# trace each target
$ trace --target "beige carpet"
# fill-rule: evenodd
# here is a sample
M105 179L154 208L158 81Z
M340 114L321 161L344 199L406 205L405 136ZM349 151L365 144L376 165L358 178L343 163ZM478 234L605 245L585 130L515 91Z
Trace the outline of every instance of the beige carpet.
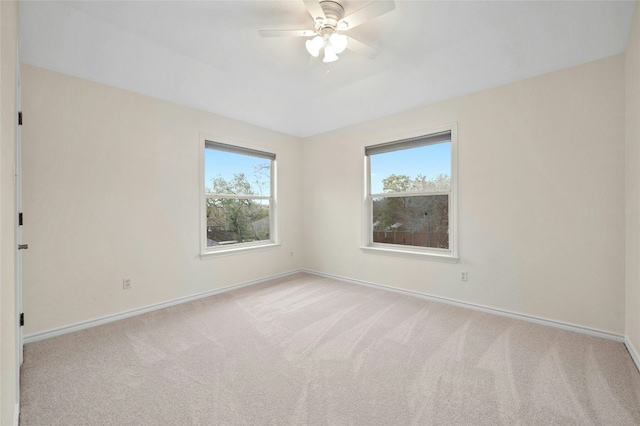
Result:
M640 425L640 375L623 344L311 275L296 275L59 337L27 345L22 373L21 425L361 425Z

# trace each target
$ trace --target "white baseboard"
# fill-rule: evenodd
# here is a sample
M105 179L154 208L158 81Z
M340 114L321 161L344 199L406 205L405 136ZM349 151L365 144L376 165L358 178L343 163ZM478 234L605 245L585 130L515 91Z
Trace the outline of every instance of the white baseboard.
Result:
M302 272L351 283L375 288L424 299L448 304L483 312L507 317L579 333L602 338L619 342L625 342L625 336L623 335L568 323L548 319L490 307L439 296L408 290L398 288L339 276L306 269L303 269ZM636 364L638 365L637 357Z
M490 307L439 296L348 278L307 269L300 269L259 279L220 288L201 293L126 311L69 325L31 334L24 336L24 344L27 344L69 333L112 322L168 307L241 288L292 275L301 272L351 283L361 285L448 304L543 325L625 343L636 364L640 370L640 356L629 340L622 335L605 331L582 326Z
M640 371L640 354L634 346L632 342L627 338L629 337L625 337L625 339L624 343L634 362L639 371Z
M280 278L292 275L296 273L303 272L302 270L294 270L288 272L232 285L160 303L133 309L114 314L88 320L60 327L25 335L23 342L27 344L73 332L120 320L153 311L203 298L222 293Z

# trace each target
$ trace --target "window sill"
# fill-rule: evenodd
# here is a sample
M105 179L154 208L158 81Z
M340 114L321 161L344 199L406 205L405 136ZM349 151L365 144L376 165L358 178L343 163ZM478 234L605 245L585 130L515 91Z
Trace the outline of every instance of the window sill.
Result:
M444 253L438 253L416 250L395 248L376 246L364 246L360 249L366 253L396 256L439 261L449 263L456 263L459 261L459 257Z
M280 247L282 245L279 243L264 243L266 244L251 245L247 245L239 247L226 248L222 249L214 249L200 254L200 259L206 259L225 256L244 254L254 251L257 251L273 249Z

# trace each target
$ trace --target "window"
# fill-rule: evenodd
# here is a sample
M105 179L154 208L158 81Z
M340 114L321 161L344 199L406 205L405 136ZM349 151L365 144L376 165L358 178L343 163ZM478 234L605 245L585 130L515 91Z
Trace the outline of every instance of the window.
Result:
M271 153L224 143L204 139L203 213L202 254L224 252L275 244L275 183L274 174L276 155Z
M456 139L456 126L448 126L426 135L365 147L365 158L368 177L365 206L364 248L397 253L409 253L446 259L457 260L456 179L455 167Z

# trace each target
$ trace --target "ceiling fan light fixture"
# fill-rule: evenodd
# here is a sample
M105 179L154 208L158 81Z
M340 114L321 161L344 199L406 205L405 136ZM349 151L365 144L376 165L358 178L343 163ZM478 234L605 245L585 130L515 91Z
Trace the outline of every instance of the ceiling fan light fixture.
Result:
M344 35L336 33L330 35L329 41L335 53L338 54L342 53L346 49L348 42L348 37Z
M328 63L336 61L339 59L331 45L326 45L324 51L324 55L323 62Z
M305 42L305 46L310 55L314 57L318 57L319 55L320 50L323 46L324 42L323 38L319 36L317 36L312 39L308 40Z

